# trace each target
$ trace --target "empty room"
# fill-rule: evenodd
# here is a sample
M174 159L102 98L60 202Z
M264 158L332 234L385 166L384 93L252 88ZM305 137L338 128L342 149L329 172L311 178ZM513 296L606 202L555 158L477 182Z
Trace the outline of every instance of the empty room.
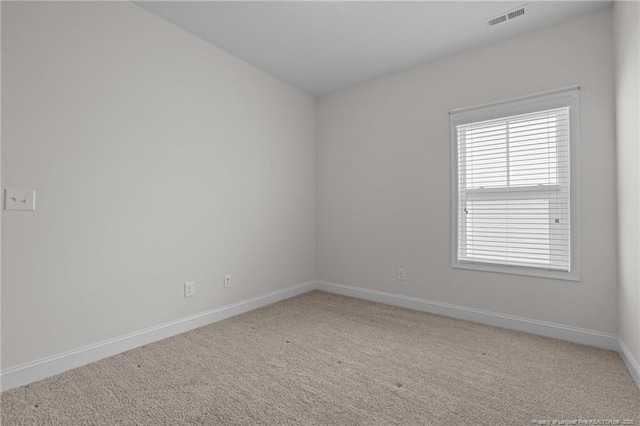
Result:
M640 425L640 1L1 1L1 225L0 424L10 425Z

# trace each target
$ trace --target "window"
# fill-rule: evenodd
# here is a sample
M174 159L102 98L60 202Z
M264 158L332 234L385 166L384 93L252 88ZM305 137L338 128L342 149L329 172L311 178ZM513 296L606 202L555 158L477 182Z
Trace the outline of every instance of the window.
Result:
M452 267L575 280L579 280L579 209L578 191L579 177L578 110L579 88L573 88L486 106L451 111L452 155L453 164L452 171Z

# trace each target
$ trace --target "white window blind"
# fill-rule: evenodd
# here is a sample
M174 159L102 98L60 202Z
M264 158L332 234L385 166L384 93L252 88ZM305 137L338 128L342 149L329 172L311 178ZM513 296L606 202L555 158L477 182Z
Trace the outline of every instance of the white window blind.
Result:
M572 155L572 110L575 106L570 102L556 102L551 103L518 101L513 109L519 113L510 113L509 105L501 105L499 114L487 114L493 118L486 119L480 114L466 114L465 119L457 120L452 117L455 162L455 212L455 265L494 265L516 269L521 273L536 271L546 271L569 274L575 271L576 263L571 261L575 247L572 208Z

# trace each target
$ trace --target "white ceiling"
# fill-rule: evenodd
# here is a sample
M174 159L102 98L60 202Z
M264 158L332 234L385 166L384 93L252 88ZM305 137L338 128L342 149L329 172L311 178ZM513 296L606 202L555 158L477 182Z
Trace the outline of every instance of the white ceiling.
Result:
M141 1L137 4L263 70L313 95L320 95L350 87L381 76L495 42L556 23L609 5L610 1L523 1L476 2L407 2L395 1L379 2L359 1L347 2L325 1L278 2L274 1L242 2L222 1ZM525 15L493 27L487 27L486 19L525 4L529 4Z

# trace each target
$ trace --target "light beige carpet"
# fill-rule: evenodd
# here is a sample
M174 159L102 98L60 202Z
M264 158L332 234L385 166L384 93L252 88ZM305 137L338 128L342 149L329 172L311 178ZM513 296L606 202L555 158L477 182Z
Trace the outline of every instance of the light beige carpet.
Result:
M533 420L609 419L618 420L632 419L640 426L640 394L618 355L613 352L316 291L134 350L0 395L3 425L138 425L223 424L265 425L295 424L352 425L531 425Z

